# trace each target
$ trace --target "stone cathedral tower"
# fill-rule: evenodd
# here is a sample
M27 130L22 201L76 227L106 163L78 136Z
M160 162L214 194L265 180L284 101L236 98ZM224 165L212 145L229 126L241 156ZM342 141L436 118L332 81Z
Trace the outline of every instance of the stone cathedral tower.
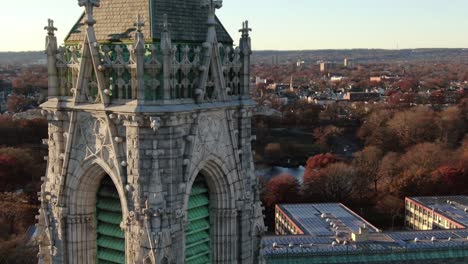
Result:
M85 12L67 37L63 47L58 47L53 22L49 20L46 48L49 76L49 98L42 108L49 121L49 149L47 175L44 179L40 196L41 204L39 219L40 263L167 263L257 263L259 237L264 229L261 207L253 167L251 145L251 115L254 104L250 97L249 82L249 69L251 49L248 24L244 22L239 47L234 47L231 38L215 15L215 9L222 7L220 0L78 0L79 6L85 7Z

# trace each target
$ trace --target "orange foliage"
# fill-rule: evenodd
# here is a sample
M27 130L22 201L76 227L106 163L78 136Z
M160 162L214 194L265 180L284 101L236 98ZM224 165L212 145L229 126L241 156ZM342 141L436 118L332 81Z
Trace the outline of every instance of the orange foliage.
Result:
M304 173L304 182L308 182L312 180L313 178L317 176L317 172L318 170L326 167L331 164L332 164L337 162L341 160L335 155L330 153L327 153L323 154L319 154L312 157L311 157L307 160L306 169Z
M282 174L275 177L268 182L264 190L263 196L263 200L264 204L268 207L272 207L277 204L284 203L293 203L299 201L299 185L298 181L294 176L287 174Z

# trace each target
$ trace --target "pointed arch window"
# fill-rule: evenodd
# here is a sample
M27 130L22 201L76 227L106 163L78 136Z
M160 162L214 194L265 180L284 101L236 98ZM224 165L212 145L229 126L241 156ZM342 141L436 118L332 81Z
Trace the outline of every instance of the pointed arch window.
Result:
M185 231L185 264L202 264L211 263L211 235L210 212L210 202L209 191L205 179L202 175L199 175L193 185L189 199L188 210L188 225Z
M96 260L97 264L125 264L125 237L124 233L120 227L120 223L122 222L122 209L119 196L114 184L108 175L101 182L96 198L96 250L97 248Z

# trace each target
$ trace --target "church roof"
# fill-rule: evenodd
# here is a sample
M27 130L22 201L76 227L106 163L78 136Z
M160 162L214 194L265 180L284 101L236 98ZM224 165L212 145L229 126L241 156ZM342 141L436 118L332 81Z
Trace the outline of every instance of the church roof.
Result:
M167 14L172 41L181 43L205 42L208 29L206 22L208 17L208 9L201 7L201 0L101 0L100 7L94 9L94 17L97 22L95 26L95 31L98 41L120 41L133 38L136 29L134 25L137 15L140 14L146 26L141 29L146 38L151 38L155 40L160 39L164 14ZM65 39L65 43L73 43L82 41L85 33L84 16L83 14ZM225 43L232 43L233 41L229 34L217 18L218 24L216 28L218 41Z

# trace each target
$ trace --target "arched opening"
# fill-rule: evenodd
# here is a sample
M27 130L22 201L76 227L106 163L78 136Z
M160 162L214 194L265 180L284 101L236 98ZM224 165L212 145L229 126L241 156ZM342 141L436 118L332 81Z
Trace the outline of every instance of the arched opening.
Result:
M96 264L125 264L125 235L120 226L122 219L122 207L120 201L119 195L115 186L110 177L107 174L101 181L96 196L95 214L96 234Z
M210 192L205 177L201 174L199 174L193 184L191 190L188 203L187 217L188 223L185 229L185 264L202 264L211 263L212 256L211 252L212 246L211 235L212 237L210 207Z

